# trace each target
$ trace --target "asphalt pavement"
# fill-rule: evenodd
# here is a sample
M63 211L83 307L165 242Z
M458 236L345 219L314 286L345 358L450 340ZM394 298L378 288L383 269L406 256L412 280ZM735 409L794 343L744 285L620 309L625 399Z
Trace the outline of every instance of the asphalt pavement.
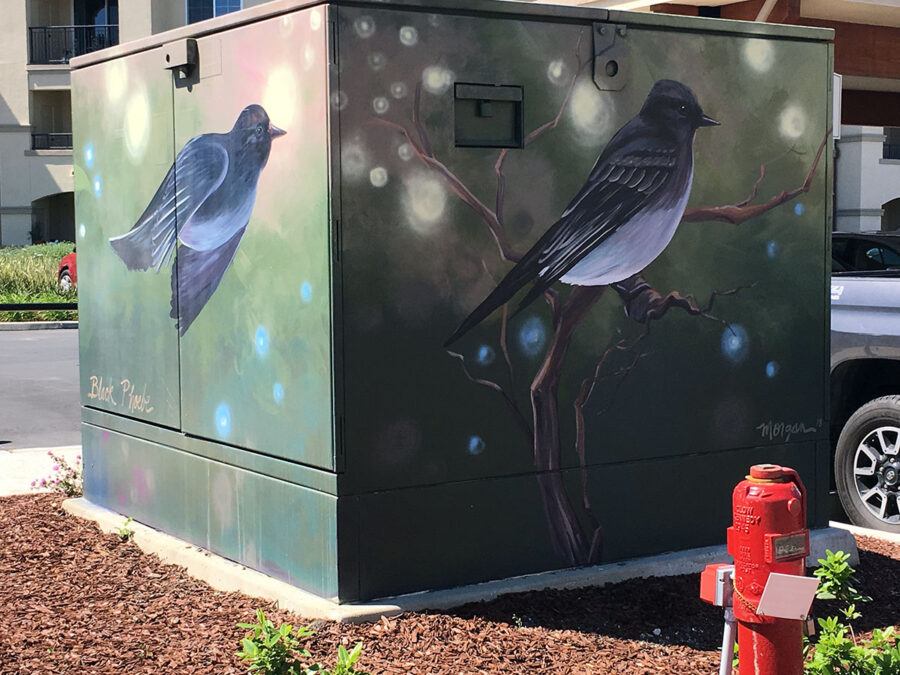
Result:
M78 363L78 330L44 330L0 331L0 452L32 448L48 448L81 444Z

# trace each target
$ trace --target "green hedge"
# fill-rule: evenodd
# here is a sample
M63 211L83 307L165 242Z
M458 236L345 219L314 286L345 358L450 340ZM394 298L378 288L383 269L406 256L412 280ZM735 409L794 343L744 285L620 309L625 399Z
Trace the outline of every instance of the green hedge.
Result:
M74 244L69 241L53 244L42 244L24 247L9 247L0 249L0 304L14 303L61 302L77 302L77 295L75 291L63 295L57 291L57 275L60 259L74 250ZM77 311L66 311L53 310L39 312L27 311L0 312L0 321L67 320L77 320Z

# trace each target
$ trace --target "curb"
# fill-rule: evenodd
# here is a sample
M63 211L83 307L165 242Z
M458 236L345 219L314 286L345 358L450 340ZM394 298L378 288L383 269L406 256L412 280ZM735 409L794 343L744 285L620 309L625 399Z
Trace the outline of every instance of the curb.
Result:
M69 445L67 446L54 446L40 447L18 448L12 448L6 451L0 445L0 453L5 453L13 455L18 455L30 453L44 455L51 451L55 453L66 453L78 451L82 450L82 445Z
M341 604L315 595L154 529L133 521L129 526L134 532L134 542L146 553L156 553L163 562L184 566L190 575L205 582L214 588L227 592L237 591L252 596L277 601L279 607L298 613L305 618L334 620L341 622L365 622L406 612L447 609L474 602L488 601L505 594L548 589L570 589L610 584L634 578L668 576L700 572L707 564L730 559L723 545L705 547L583 568L559 570L469 585L445 590L427 591L361 603ZM810 554L807 563L825 557L825 549L842 550L851 554L851 564L858 565L858 552L852 534L844 529L824 528L810 532ZM79 498L63 501L62 508L72 515L95 521L104 532L115 532L123 524L124 516Z
M871 529L834 521L830 521L829 526L833 528L837 528L851 533L852 535L869 537L895 544L900 544L900 534L879 530Z
M78 329L78 321L31 321L29 322L0 322L0 331L19 331L38 330L61 329Z

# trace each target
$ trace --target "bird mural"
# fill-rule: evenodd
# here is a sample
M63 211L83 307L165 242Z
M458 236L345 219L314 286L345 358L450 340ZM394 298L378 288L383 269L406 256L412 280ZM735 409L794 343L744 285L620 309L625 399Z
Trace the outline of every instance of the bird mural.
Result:
M660 80L654 84L639 113L617 131L598 158L585 184L558 219L446 341L444 347L449 346L507 302L526 284L533 283L512 316L520 312L557 281L576 286L599 286L619 282L641 271L663 251L672 239L688 202L693 176L693 139L698 128L720 124L705 114L692 91L682 83L672 80Z
M234 256L245 232L256 200L258 178L268 159L272 140L287 133L272 124L263 106L252 104L243 109L230 132L202 134L193 138L179 151L172 166L141 216L128 233L110 239L110 245L129 270L159 270L170 263L177 246L176 272L171 275L172 296L170 316L175 319L179 334L183 336L215 291Z

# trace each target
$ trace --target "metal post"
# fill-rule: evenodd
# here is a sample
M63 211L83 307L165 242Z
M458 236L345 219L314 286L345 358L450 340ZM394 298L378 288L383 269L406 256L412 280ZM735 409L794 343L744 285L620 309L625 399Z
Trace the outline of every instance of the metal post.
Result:
M719 675L731 675L733 668L733 653L735 641L735 631L736 621L732 606L726 606L724 612L725 624L723 634L721 662L720 661Z

